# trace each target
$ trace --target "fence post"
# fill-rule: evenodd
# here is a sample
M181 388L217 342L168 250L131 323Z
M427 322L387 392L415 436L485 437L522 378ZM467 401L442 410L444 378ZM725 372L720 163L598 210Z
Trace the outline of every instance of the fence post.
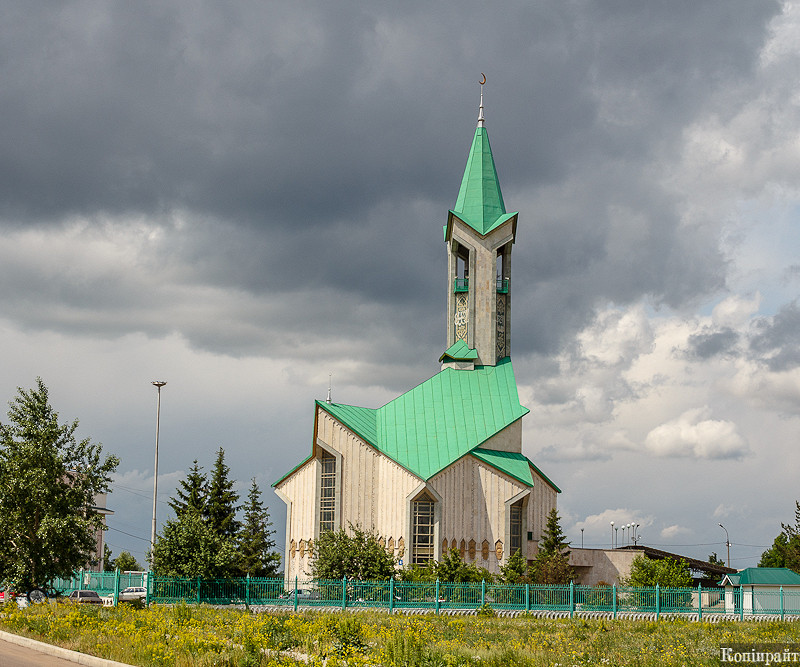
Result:
M438 577L437 577L435 585L435 596L436 600L435 605L435 612L438 616L439 612L439 596L440 586Z
M617 617L617 588L616 584L613 584L612 589L612 596L613 594L612 604L613 618L616 619Z
M151 581L150 570L143 575L143 581L146 591L145 604L148 608L150 603L151 587Z
M698 620L702 620L702 590L701 585L702 584L698 583Z
M660 587L658 583L656 585L656 620L660 620Z
M744 620L744 592L743 585L740 585L740 596L739 594L740 600L740 620Z
M120 570L117 568L115 568L115 576L113 598L113 606L117 606L118 604L120 588Z
M569 600L570 606L570 618L574 617L575 604L574 591L574 581L570 580L570 596Z
M394 603L394 580L392 577L389 581L389 615L393 615Z
M784 606L784 591L783 586L780 586L780 609L781 619L783 622L784 618L785 609Z
M530 585L526 583L525 588L525 596L526 612L530 612Z
M200 591L201 583L201 578L199 575L196 582L197 584L197 593L196 598L198 606L199 605L201 604L201 589Z
M347 579L346 574L342 580L342 609L345 609L347 604Z
M246 581L246 604L249 608L250 602L250 574L248 571Z
M294 611L297 612L298 608L298 579L297 574L295 578L294 595Z
M482 607L487 603L485 602L486 584L485 579L482 579L481 600L481 607Z

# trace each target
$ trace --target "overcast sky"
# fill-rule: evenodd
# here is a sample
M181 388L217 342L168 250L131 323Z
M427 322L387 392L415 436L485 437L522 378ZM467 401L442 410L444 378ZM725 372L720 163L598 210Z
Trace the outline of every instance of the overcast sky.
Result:
M314 401L325 397L331 372L334 401L375 408L434 374L445 345L446 253L441 230L454 203L477 119L480 74L486 73L485 114L507 209L521 212L513 265L512 356L526 416L523 450L562 490L557 504L572 545L610 546L611 523L637 522L644 543L692 556L725 555L723 523L730 533L732 566L750 567L793 515L798 485L800 406L800 2L763 0L605 1L435 2L47 2L1 0L0 22L0 401L42 377L63 420L80 419L80 431L120 457L107 539L115 554L126 548L143 561L150 530L157 379L169 382L162 392L158 523L170 516L167 501L195 458L208 470L220 445L243 495L253 476L262 487L282 546L285 507L269 486L310 452Z

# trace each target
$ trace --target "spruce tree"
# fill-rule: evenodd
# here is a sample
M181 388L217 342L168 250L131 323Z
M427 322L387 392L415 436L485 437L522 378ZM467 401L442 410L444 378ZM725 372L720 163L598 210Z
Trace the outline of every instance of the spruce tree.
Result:
M224 461L224 449L220 446L207 488L205 515L212 530L222 537L229 538L235 538L241 525L236 519L236 514L239 508L237 504L240 495L233 491L234 482L228 479L229 468Z
M548 513L545 530L539 545L539 551L548 555L556 553L560 553L566 556L570 555L567 549L569 545L563 532L560 525L560 518L556 509L555 507Z
M175 511L176 518L180 518L182 514L188 510L201 515L205 514L208 490L207 478L198 463L196 458L185 480L180 480L180 487L177 491L176 497L171 497L169 503L170 507Z
M276 577L280 563L280 556L274 549L275 543L272 538L273 532L268 510L263 506L261 499L261 492L254 477L253 479L244 508L244 520L238 535L238 547L240 555L240 569L243 576L248 574L252 577Z
M557 511L554 507L548 514L545 530L541 537L539 544L539 552L534 561L532 572L534 579L538 584L565 584L574 579L574 572L569 565L569 544L561 528Z

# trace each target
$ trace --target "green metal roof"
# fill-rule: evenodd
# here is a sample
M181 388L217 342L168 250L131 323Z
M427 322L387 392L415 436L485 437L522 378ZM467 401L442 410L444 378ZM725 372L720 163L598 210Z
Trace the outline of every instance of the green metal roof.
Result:
M791 586L800 586L800 575L788 568L751 567L743 570L737 574L727 575L722 581L728 580L732 586L746 585Z
M469 453L481 460L529 486L533 486L534 484L531 468L549 484L556 492L561 493L561 491L537 466L521 453L477 448Z
M485 235L498 226L517 215L517 213L506 213L505 207L493 158L486 128L479 126L476 130L455 206L451 212L479 233Z
M448 348L439 359L440 363L443 359L447 358L458 361L465 360L474 360L478 358L477 350L469 348L463 340L459 340Z
M511 360L507 357L494 366L478 366L473 370L444 369L426 381L378 409L373 409L316 401L317 405L330 414L368 443L420 478L427 480L529 412L519 401Z

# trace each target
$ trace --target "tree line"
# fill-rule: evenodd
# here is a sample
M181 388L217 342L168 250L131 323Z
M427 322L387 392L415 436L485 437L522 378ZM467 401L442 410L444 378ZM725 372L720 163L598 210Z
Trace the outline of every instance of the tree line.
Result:
M261 491L253 477L246 501L242 505L238 504L240 496L234 491L235 481L229 478L229 468L225 463L225 450L220 446L210 475L206 475L196 458L185 479L180 482L169 504L176 515L165 523L150 556L154 573L158 575L211 578L241 576L262 577L275 577L279 572L280 556L276 551L269 513L261 498Z

